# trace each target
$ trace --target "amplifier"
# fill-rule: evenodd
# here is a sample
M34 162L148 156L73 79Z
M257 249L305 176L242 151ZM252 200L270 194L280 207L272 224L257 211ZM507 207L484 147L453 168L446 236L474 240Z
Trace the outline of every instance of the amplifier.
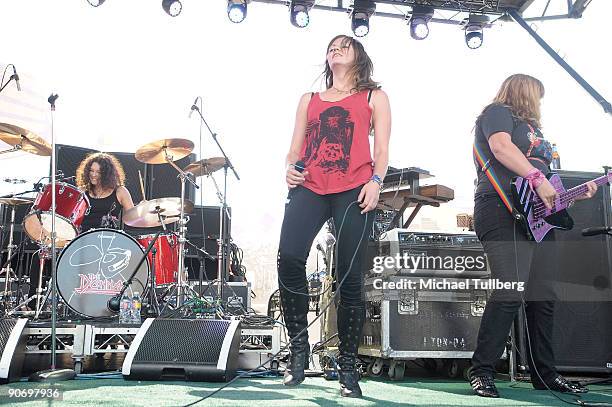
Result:
M486 286L491 281L487 279L459 279L447 278L443 279L416 277L392 276L384 278L370 278L366 280L366 319L358 354L371 357L404 359L417 358L453 358L462 359L471 358L476 345L476 341L482 315L490 293Z
M457 278L470 277L484 278L490 275L490 270L481 244L474 233L456 234L432 232L420 232L403 229L393 229L383 234L379 242L378 255L372 260L374 266L373 271L376 273L418 276L457 277Z

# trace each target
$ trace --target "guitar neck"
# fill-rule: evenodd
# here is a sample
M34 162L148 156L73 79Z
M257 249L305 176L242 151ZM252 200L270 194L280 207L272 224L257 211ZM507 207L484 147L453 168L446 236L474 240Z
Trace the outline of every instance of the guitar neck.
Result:
M576 198L585 194L588 190L587 183L583 183L564 192L560 194L560 198L561 202L566 203L570 202ZM605 175L592 180L598 187L610 182L612 179L612 172L611 174Z

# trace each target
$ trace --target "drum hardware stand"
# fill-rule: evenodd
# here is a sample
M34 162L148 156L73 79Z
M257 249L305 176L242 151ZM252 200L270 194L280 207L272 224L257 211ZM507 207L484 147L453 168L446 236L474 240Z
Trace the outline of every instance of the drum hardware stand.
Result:
M166 161L179 172L178 178L180 179L181 185L180 217L178 222L179 228L179 243L178 264L176 290L176 304L177 308L183 305L186 292L190 290L194 292L189 286L185 274L185 257L186 227L187 221L185 215L185 185L187 181L193 185L197 190L199 187L195 181L189 176L191 174L184 171L174 163L172 156L169 156L167 150L164 148L164 153Z
M219 300L222 302L223 286L227 278L228 270L228 266L227 262L228 258L229 238L225 223L225 213L230 219L227 207L227 171L230 167L237 180L240 180L238 173L220 144L217 138L217 134L211 130L202 113L198 106L194 104L191 109L197 111L201 121L206 127L217 145L225 160L224 169L224 193L221 195L218 187L212 176L213 181L222 205L222 209L220 212L220 242L218 254L218 277L219 282L218 295Z
M156 276L155 261L157 249L153 247L151 251L152 256L151 269L151 274L149 290L149 295L150 295L148 307L147 312L149 316L159 316L160 312L159 311L159 304L157 299L156 286L156 282L155 280Z
M147 312L152 316L159 316L160 314L159 305L157 297L156 288L156 276L155 259L157 250L154 246L151 250L152 255L152 259L150 272L151 276L150 280L149 293L150 297ZM161 214L159 205L156 209L158 218L162 227L162 231L157 233L153 240L153 245L154 245L158 238L161 232L165 233L167 229Z
M5 287L4 294L5 308L8 303L9 295L9 281L11 278L11 274L15 274L11 266L11 261L13 257L13 250L17 248L13 243L14 226L15 216L15 209L16 205L12 205L10 226L9 237L8 249L7 258L9 259L2 271L5 272Z

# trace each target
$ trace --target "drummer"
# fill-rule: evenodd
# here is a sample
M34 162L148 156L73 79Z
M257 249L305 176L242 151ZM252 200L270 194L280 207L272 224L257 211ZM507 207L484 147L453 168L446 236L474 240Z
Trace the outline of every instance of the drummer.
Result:
M120 229L119 215L122 210L124 212L134 207L133 201L128 189L124 186L125 180L125 174L122 166L114 155L103 153L94 153L87 156L79 165L76 172L76 179L77 185L89 197L90 208L81 225L82 232L95 228L109 228Z
M105 153L94 153L87 156L79 165L76 172L77 186L87 195L90 205L89 211L84 218L81 227L81 232L96 228L110 228L119 229L121 225L119 219L120 211L124 212L134 207L131 195L124 185L125 179L125 174L122 166L115 156ZM30 281L34 282L38 281L39 271L37 267L32 267L30 273ZM33 296L36 292L36 284L30 284L29 296ZM32 300L28 305L28 309L34 309L36 301ZM45 269L45 275L49 275L49 271Z

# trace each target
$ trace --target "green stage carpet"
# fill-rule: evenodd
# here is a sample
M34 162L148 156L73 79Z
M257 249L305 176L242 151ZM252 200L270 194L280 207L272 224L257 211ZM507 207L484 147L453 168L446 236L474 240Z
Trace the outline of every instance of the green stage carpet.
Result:
M363 379L361 384L365 397L359 400L342 398L338 393L338 382L316 378L309 378L301 385L295 388L282 387L280 378L241 379L211 398L195 405L202 406L345 406L404 406L408 405L435 406L569 406L546 391L534 391L529 383L511 383L503 381L496 382L503 398L495 399L485 399L473 395L467 382L447 379L422 379L408 378L401 382L393 382L376 379ZM179 406L194 402L220 386L214 383L168 382L137 382L114 379L92 379L63 382L56 385L63 390L63 400L29 400L7 397L9 389L39 389L41 384L22 382L0 386L0 405L39 406L65 405L74 406ZM582 397L583 401L612 404L612 385L590 385L591 391ZM554 393L566 400L575 401L576 397Z

